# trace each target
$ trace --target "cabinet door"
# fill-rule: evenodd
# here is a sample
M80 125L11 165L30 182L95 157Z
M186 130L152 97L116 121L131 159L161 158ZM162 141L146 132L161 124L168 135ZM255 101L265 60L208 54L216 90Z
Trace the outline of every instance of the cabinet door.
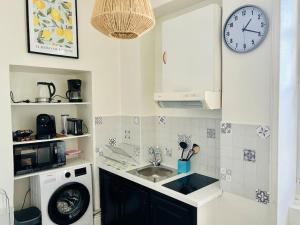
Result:
M180 202L176 200L170 198L164 195L158 194L153 193L152 195L151 193L151 225L197 225L197 209L193 207Z
M121 216L121 209L120 200L121 198L120 183L115 177L108 173L102 170L100 170L100 201L102 213L102 225L123 225L120 220Z
M221 11L219 6L213 4L182 15L163 22L162 27L162 82L161 84L162 92L169 92L180 91L184 92L195 91L199 92L204 95L204 91L215 91L220 90L221 86Z
M148 191L144 187L122 178L112 174L103 170L100 170L100 199L102 214L102 225L148 225L149 211L149 198Z
M147 191L141 186L136 184L129 181L124 180L122 181L121 194L121 220L123 225L148 225L149 211L149 196Z

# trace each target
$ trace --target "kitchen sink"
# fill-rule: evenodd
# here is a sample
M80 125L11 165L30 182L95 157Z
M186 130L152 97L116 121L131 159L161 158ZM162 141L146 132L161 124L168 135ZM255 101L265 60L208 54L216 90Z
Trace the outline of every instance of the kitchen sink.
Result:
M167 179L176 175L177 175L177 170L175 169L164 166L158 166L156 167L152 165L148 165L148 166L141 168L135 169L128 172L129 173L134 175L145 179L154 182L159 182L163 180Z

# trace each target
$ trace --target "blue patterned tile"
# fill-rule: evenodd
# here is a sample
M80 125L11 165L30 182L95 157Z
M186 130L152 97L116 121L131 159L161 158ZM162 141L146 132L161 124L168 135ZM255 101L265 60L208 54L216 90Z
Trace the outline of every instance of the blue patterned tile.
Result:
M256 131L258 136L262 138L263 139L268 139L270 136L270 128L267 126L261 126L257 127Z
M216 137L216 130L214 129L207 129L207 138L210 139L215 139Z
M261 189L257 189L256 192L256 201L263 204L269 204L270 202L270 196L269 192L260 190Z
M222 123L221 126L221 133L224 134L230 134L232 131L232 124L230 123Z
M244 150L244 155L243 157L244 161L252 162L256 162L256 152L255 150L245 149Z

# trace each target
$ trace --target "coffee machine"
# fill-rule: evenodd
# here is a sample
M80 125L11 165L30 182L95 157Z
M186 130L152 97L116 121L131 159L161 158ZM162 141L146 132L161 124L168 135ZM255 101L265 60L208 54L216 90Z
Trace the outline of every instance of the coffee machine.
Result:
M68 91L66 93L66 97L68 98L69 102L81 102L83 101L81 97L81 89L82 81L78 79L70 79L72 80L68 80Z
M36 138L37 140L50 139L54 138L56 135L56 128L55 117L52 115L45 114L41 114L37 116L36 123L37 131Z

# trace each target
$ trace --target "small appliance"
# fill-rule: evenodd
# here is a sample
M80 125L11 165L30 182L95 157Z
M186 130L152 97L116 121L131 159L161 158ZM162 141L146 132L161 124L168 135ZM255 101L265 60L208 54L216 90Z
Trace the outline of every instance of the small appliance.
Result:
M30 179L31 189L31 204L39 208L42 213L42 224L47 225L89 225L93 224L93 212L92 199L93 195L92 190L92 172L90 163L83 163L83 164L47 172L41 174Z
M39 103L49 103L53 100L53 96L54 98L56 92L56 88L54 84L53 83L43 82L39 82L37 83L38 91L38 97L36 98L36 102Z
M187 176L173 181L163 185L163 186L185 195L187 195L193 192L201 189L205 187L215 183L219 181L219 180L199 174L195 173L194 173Z
M61 130L62 134L67 135L68 133L68 124L67 120L69 117L69 115L68 114L64 114L62 115L61 116L61 124L62 128Z
M52 115L45 114L41 114L37 116L36 122L36 126L37 130L36 139L41 140L46 139L50 139L55 137L56 135L56 128L55 117Z
M15 175L21 175L43 170L62 166L66 164L66 153L65 143L62 141L58 141L56 142L51 142L35 144L21 145L16 145L14 148L14 167Z
M67 119L68 125L68 134L75 135L83 135L83 120L74 118L69 118Z
M31 208L24 209L17 211L14 213L15 225L41 225L41 212L38 208L34 207L29 207Z
M82 81L78 79L71 79L73 80L68 80L68 91L66 93L66 97L68 98L69 102L81 102L83 101L81 97L81 91Z

